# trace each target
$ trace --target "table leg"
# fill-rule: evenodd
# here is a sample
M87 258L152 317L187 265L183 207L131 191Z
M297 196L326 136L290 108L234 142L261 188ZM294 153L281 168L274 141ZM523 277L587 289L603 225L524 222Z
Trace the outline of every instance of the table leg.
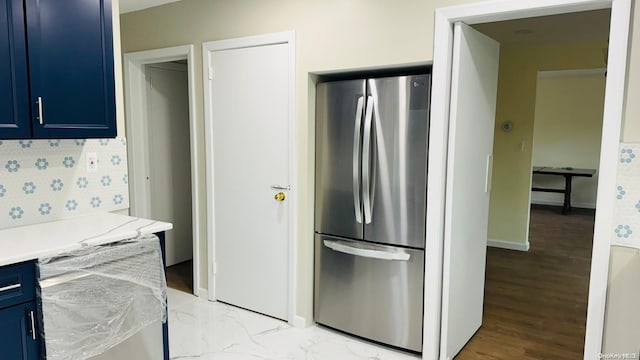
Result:
M564 202L562 212L563 215L566 215L571 209L571 194L572 180L572 176L570 175L564 175L565 179L565 183Z

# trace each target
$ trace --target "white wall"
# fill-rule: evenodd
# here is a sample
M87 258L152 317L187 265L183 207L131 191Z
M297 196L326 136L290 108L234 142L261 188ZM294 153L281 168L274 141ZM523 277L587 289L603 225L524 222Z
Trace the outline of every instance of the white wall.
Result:
M593 178L577 177L573 179L571 202L574 207L595 208L597 189L597 184L603 116L605 80L604 71L570 71L539 73L537 84L533 137L532 166L570 167L596 170L596 174ZM532 187L563 189L565 181L563 177L555 176L533 175ZM531 203L563 205L564 194L536 192L531 193Z

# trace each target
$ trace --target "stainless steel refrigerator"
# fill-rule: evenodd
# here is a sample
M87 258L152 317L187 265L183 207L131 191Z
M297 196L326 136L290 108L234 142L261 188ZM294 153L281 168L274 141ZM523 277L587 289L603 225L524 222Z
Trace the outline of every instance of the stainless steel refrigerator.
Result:
M317 323L386 344L418 352L422 351L424 264L428 130L428 111L430 84L430 75L407 76L328 82L318 84L316 97L315 240L314 318Z

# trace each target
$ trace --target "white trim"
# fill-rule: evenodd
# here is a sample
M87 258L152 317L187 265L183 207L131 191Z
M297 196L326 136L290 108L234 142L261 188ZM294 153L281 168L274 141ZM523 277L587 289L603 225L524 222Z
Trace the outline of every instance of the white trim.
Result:
M303 328L307 327L307 322L305 318L300 316L296 316L298 315L294 316L293 321L292 323L294 327L299 328Z
M623 104L624 100L631 0L498 0L436 9L435 18L433 84L434 91L432 97L430 139L426 252L424 329L423 342L423 358L435 360L444 355L439 353L440 341L440 322L442 306L441 301L442 282L449 281L442 278L442 268L445 210L447 144L452 65L452 24L457 21L473 24L608 8L612 7L602 140L595 226L584 359L596 359L602 348L604 317L610 248L610 234L613 224L613 215L618 145L620 138Z
M607 68L592 68L590 69L582 69L560 70L554 70L538 71L537 76L539 78L571 77L594 76L604 76Z
M555 206L562 207L564 203L563 201L543 200L537 200L531 199L530 204L538 205L542 205ZM573 208L596 209L596 204L594 203L578 203L572 202L571 205L572 209Z
M611 13L608 58L601 147L594 233L594 240L590 281L585 342L585 360L597 358L601 352L604 332L605 312L611 245L610 241L613 227L614 217L616 183L619 145L621 138L623 110L625 95L625 85L627 74L627 65L628 39L630 30L631 0L613 0Z
M213 171L214 167L213 129L211 109L212 105L211 90L209 83L209 77L211 58L211 53L217 51L277 44L288 44L289 56L288 72L289 78L289 107L288 111L289 131L289 180L290 190L287 197L292 201L289 210L289 242L288 267L289 271L288 288L288 322L295 326L306 327L306 319L296 316L297 272L297 227L298 223L297 172L297 153L296 142L297 128L295 118L295 54L295 31L282 32L202 43L203 65L204 109L206 160L207 196L207 211L209 215L207 219L207 241L209 257L208 265L209 291L209 299L215 301L215 275L213 271L213 263L215 259L215 220Z
M527 239L526 243L521 243L503 240L493 239L488 239L487 244L488 247L492 247L513 250L528 252L530 248L530 243Z
M210 298L208 296L208 290L205 288L199 287L195 293L194 295L195 295L200 298L206 299ZM194 287L195 289L195 286Z
M198 142L196 118L194 56L194 49L193 45L179 46L124 54L124 67L126 118L127 133L129 138L127 142L128 146L131 215L146 218L150 218L150 194L145 175L149 173L149 165L147 119L146 85L145 66L149 64L179 60L187 60L187 67L189 103L190 150L191 164L193 255L193 273L194 295L198 295L200 282L200 218L204 215L199 212L199 206L201 195L198 191L199 187L199 169Z

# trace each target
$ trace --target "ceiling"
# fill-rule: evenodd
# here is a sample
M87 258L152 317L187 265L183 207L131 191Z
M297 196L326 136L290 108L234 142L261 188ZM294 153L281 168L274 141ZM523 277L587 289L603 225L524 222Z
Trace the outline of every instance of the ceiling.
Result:
M120 12L121 14L125 13L144 9L165 4L179 1L181 0L120 0L119 4L120 6Z
M524 44L545 43L572 42L594 40L600 40L607 41L609 33L610 9L590 11L522 19L472 25L474 28L503 44Z

